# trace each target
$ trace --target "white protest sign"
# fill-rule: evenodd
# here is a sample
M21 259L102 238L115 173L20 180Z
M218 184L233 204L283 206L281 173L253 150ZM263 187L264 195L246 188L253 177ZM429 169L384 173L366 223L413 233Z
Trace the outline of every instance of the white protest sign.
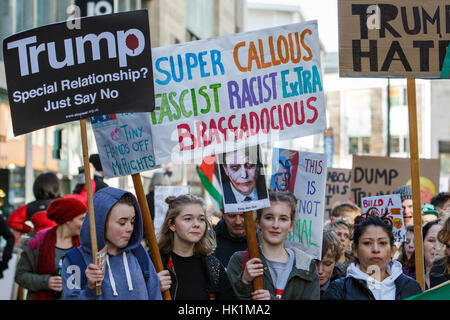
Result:
M293 192L298 201L296 216L293 229L289 234L286 240L286 247L294 246L299 248L319 260L321 259L324 214L325 206L325 197L327 170L327 154L307 152L301 152L293 150L281 149L274 149L273 156L273 167L271 187L273 190L288 191Z
M151 170L157 168L153 150L153 142L148 115L148 113L125 113L121 114L113 114L91 117L91 122L105 178L115 177L135 174L144 171Z
M324 132L326 128L325 104L320 59L320 46L318 34L317 20L288 25L152 49L152 54L155 95L155 111L150 113L157 162L184 161L203 158L212 154L220 154L250 146L272 141L285 140Z
M153 223L156 236L160 231L166 215L168 209L168 205L165 201L166 198L170 196L178 196L190 193L190 186L176 186L156 185L154 193L154 219Z
M388 195L377 196L361 198L362 217L378 216L384 221L392 225L393 226L393 230L395 242L405 242L406 238L406 231L402 211L401 200L401 196L398 194L392 194Z

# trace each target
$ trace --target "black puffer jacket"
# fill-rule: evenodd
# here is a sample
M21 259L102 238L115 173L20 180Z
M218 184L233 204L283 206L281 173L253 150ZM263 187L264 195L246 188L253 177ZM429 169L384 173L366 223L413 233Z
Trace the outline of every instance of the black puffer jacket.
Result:
M350 277L344 277L346 278L341 278L332 282L326 291L321 297L321 300L376 300L368 287L366 281ZM395 300L402 300L404 299L422 292L419 283L415 280L403 274L402 274L394 281L396 288Z
M231 257L235 252L247 250L247 242L246 237L238 238L234 238L230 236L226 226L225 221L221 219L214 228L214 233L215 231L217 245L215 250L213 254L218 258L225 267L227 267Z

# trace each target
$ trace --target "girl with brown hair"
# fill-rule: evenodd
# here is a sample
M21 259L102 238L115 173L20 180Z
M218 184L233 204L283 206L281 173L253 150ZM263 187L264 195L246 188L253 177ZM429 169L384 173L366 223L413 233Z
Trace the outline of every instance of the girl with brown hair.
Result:
M212 255L216 243L213 230L207 218L203 200L192 195L188 194L175 197L167 197L166 202L169 206L159 237L159 247L165 269L158 274L162 293L169 289L173 300L195 300L234 299L235 297L224 267L216 257Z

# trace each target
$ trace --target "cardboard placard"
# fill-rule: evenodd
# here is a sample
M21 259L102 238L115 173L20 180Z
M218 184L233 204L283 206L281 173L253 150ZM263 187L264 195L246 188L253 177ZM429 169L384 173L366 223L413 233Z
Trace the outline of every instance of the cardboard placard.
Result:
M79 28L73 27L70 21L57 23L21 32L5 38L3 45L5 68L14 134L15 136L53 125L83 119L97 115L125 112L151 112L154 108L154 103L150 36L148 14L145 10L90 17L79 18Z
M320 48L316 21L305 22L175 45L153 49L152 57L154 66L155 92L155 111L151 113L152 129L157 162L184 161L203 158L213 154L220 154L271 141L285 140L318 133L323 133L326 128L325 103L320 60Z
M148 113L119 113L92 117L91 122L105 178L124 176L154 169L158 167L155 161L153 149L153 144Z
M325 220L329 219L332 210L335 205L346 202L352 201L350 189L351 181L351 169L327 168L326 190L325 199Z
M403 185L411 185L411 181L410 158L404 158L375 157L369 156L357 156L353 155L353 162L351 184L351 196L357 205L361 207L361 198L371 196L391 194L399 187ZM429 203L433 195L439 192L440 159L419 159L421 203Z
M440 0L395 0L374 2L370 0L338 0L339 38L339 68L341 77L385 77L390 76L428 78L440 78L441 72L450 38L450 28L448 14L448 1Z

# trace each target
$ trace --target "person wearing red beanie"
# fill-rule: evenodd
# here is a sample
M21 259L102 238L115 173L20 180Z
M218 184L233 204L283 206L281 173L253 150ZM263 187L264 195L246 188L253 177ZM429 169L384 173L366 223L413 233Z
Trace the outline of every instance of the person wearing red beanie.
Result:
M62 290L62 279L59 270L62 265L62 259L67 251L74 247L78 247L80 244L79 236L81 228L87 209L86 204L77 197L72 195L66 195L65 197L59 198L52 201L48 207L47 212L47 217L56 222L57 226L39 232L34 239L24 246L17 266L15 280L20 286L28 289L27 300L51 300L60 298Z

